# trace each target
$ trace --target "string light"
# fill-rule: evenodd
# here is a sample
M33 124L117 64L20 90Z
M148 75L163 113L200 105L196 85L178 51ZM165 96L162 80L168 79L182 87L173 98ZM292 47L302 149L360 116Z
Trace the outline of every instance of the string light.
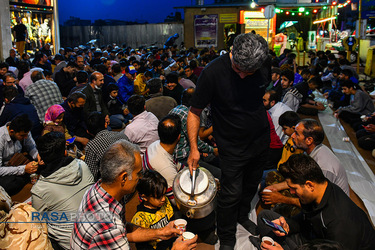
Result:
M320 20L314 21L313 24L321 23L324 22L336 19L338 17L335 16L333 17L327 18Z

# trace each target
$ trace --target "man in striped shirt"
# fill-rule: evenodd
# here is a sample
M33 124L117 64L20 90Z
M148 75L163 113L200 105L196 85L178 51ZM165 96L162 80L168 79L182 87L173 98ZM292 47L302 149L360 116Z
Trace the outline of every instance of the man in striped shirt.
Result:
M93 248L118 249L130 249L129 242L140 242L160 239L166 240L181 233L173 226L173 222L169 223L166 227L159 229L147 229L135 226L125 220L125 204L124 197L134 192L137 182L141 176L142 164L141 158L138 146L132 144L125 140L120 140L111 146L104 155L101 161L101 170L102 178L86 192L80 205L72 234L70 245L70 249L89 249Z

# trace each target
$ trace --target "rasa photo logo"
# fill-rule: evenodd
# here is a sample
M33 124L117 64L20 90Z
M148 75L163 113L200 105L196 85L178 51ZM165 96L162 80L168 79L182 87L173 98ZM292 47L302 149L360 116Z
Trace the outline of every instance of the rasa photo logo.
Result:
M91 212L79 213L66 212L56 211L51 211L47 212L32 212L31 217L31 223L62 223L60 224L69 223L111 223L113 218L111 214L103 212L95 213Z

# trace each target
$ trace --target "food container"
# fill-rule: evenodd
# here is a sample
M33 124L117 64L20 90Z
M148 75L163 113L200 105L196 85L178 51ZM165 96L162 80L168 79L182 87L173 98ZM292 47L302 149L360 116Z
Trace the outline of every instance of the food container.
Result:
M186 215L188 218L195 219L203 218L210 214L214 210L216 206L216 202L217 186L216 182L212 174L205 168L199 167L196 172L194 191L192 193L192 177L188 168L185 168L178 173L175 178L173 184L173 191L177 207L178 207L182 214Z

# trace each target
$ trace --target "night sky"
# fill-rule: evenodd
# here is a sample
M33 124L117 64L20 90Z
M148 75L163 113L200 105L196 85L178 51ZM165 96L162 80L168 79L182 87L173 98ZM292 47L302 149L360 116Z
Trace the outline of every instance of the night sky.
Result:
M147 21L151 23L163 22L167 16L176 11L173 7L182 6L190 6L192 3L195 4L195 0L120 0L60 0L58 3L60 24L63 24L71 16L78 17L85 20L108 19L112 19L128 21ZM214 2L214 0L205 0L205 4L210 4ZM183 9L177 10L183 12Z

